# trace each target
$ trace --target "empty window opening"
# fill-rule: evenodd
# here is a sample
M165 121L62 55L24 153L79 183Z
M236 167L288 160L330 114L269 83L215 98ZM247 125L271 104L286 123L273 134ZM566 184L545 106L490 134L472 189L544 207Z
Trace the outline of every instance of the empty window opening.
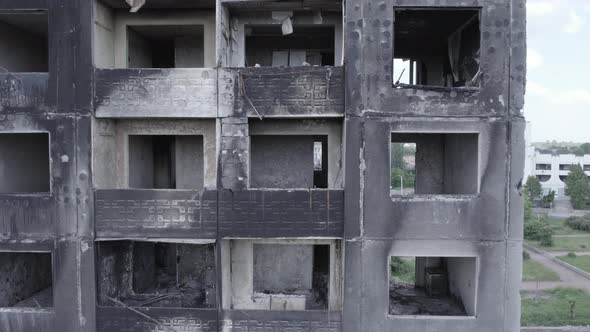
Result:
M551 170L551 164L536 164L536 170Z
M316 136L306 135L252 135L250 139L251 149L251 173L250 186L254 188L328 188L328 161L327 136L323 135Z
M569 171L572 165L573 166L572 164L571 164L560 164L559 166L559 170L562 171Z
M391 149L390 153L391 163L391 195L411 195L415 194L416 160L416 143L405 143L401 142L399 143L391 143Z
M0 133L0 193L31 193L50 192L50 186L49 133Z
M0 252L0 307L4 308L8 307L21 308L49 308L53 307L52 279L52 260L51 253L8 252Z
M590 164L586 164L583 166L583 170L586 171L590 171Z
M389 264L390 273L389 288L389 315L457 316L475 316L476 292L477 281L476 262L476 257L397 257L391 257Z
M149 26L128 26L127 30L128 50L128 68L198 68L204 66L204 29L202 25L185 25L173 26L153 25Z
M560 175L559 178L561 181L565 183L567 179L567 176L565 175Z
M407 195L447 194L452 195L476 194L478 190L478 134L462 133L393 133L392 138L390 164L390 180L391 192L392 196ZM404 188L401 188L402 180Z
M5 71L12 72L48 72L48 26L47 13L43 11L31 11L29 12L0 12L0 65Z
M537 175L538 180L541 182L546 182L552 177L549 175Z
M328 188L328 166L327 143L327 136L318 136L314 138L313 152L314 164L314 178L313 180L314 188Z
M254 297L258 297L265 301L269 301L270 310L326 310L328 306L328 294L330 275L330 245L292 245L270 244L254 244L254 273L253 277Z
M394 34L394 82L396 86L411 85L420 85L450 87L479 87L481 74L480 69L480 11L476 9L424 9L413 8L409 9L397 9L393 12L395 17Z
M133 307L212 308L216 306L216 273L214 244L189 244L131 241L106 241L98 243L97 247L98 305L103 306L118 306L118 301Z
M129 135L129 187L133 188L156 189L203 189L204 174L203 137L196 135L180 135L176 136L162 135Z
M333 66L335 62L335 30L333 26L323 26L299 25L293 26L293 33L283 35L283 30L281 25L246 25L245 30L246 56L246 66L281 66L290 67L307 65L318 66Z

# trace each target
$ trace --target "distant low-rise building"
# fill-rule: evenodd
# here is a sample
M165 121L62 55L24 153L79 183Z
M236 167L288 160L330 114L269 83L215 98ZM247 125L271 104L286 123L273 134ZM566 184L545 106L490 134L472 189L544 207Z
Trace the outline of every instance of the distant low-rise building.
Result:
M527 157L531 159L528 164L530 168L526 172L530 175L535 175L540 181L545 195L551 190L556 191L556 197L560 197L564 196L565 182L570 170L571 165L581 164L587 176L590 176L590 155L577 156L573 154L558 154L542 153L536 150L531 156L527 152Z
M532 126L530 122L527 122L527 127L525 131L526 147L526 155L524 175L524 181L531 175L536 177L540 180L543 190L544 195L548 194L550 190L555 191L557 197L561 197L565 196L565 182L570 170L570 166L578 164L582 166L587 176L590 176L590 155L578 156L570 153L564 154L557 151L549 152L548 149L542 150L536 148L531 139Z

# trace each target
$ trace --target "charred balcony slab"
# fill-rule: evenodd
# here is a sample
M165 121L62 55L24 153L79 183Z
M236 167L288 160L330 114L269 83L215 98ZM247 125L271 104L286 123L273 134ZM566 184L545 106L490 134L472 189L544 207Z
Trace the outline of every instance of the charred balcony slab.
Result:
M48 73L0 73L0 114L19 113L30 112L43 107L46 102L46 96L48 81Z
M344 190L264 190L257 190L221 191L219 201L219 230L222 237L270 238L275 237L322 237L339 238L343 237L344 221Z
M237 73L238 94L235 98L241 98L241 102L235 105L241 105L249 117L292 117L296 116L305 117L342 117L344 112L344 74L343 67L310 67L259 67L239 69Z
M208 190L203 191L181 190L143 190L122 189L118 190L97 190L95 196L95 228L97 237L102 239L117 238L142 238L146 237L211 239L216 237L217 225L217 192Z
M190 69L96 69L95 74L96 85L95 100L96 117L101 118L214 118L217 114L217 69L210 69L192 68Z
M139 307L130 309L123 307L97 307L96 311L97 321L96 332L102 332L161 331L192 331L213 332L217 331L217 309L198 309L176 308L151 308ZM145 316L136 313L138 312L144 314Z
M224 310L221 322L223 325L221 330L226 331L256 331L260 330L283 331L292 331L311 332L315 331L336 332L342 331L341 316L341 311L267 311L245 310Z

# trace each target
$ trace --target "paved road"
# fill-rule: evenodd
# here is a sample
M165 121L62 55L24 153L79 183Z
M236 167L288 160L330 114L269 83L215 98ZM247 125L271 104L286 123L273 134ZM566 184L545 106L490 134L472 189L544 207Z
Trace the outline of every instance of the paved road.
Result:
M559 274L561 281L556 282L544 281L539 282L535 281L525 281L521 283L521 289L526 290L541 290L559 287L580 288L590 292L590 280L587 279L564 267L554 262L550 259L544 256L525 249L529 254L532 260L539 262L549 269Z

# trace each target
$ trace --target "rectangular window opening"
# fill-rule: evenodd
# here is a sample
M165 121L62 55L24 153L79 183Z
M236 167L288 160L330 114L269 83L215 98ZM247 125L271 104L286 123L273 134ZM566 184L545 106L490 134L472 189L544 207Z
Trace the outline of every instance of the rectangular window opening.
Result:
M327 310L328 304L330 273L330 245L306 245L254 244L254 270L253 274L254 296L269 303L270 310Z
M135 12L130 12L132 7L125 1L119 0L95 0L93 27L93 42L94 60L96 68L198 68L214 66L215 41L214 33L215 29L215 12L216 2L212 0L189 1L185 0L149 0L137 7Z
M176 136L164 135L129 135L129 187L145 189L203 189L204 173L203 136L197 135L180 135Z
M252 188L328 188L328 162L327 135L252 135L250 139L251 149L251 175L250 184Z
M479 87L481 78L480 63L480 9L435 9L407 8L394 10L394 50L393 73L394 85L401 87L405 85L416 85L446 87Z
M52 276L53 274L52 263L52 257L51 253L9 252L0 252L0 295L0 308L53 308Z
M393 142L391 146L390 156L391 160L391 195L415 195L416 159L416 143Z
M389 283L389 315L409 316L475 316L477 276L475 257L405 257L395 256L390 258L389 265L390 274Z
M559 166L559 170L562 171L569 171L572 165L573 164L560 164Z
M314 188L328 188L328 165L327 136L315 136L313 146L314 170L314 178L313 180Z
M478 162L479 154L478 141L478 134L470 133L392 133L390 149L390 188L392 196L431 195L464 195L477 194L479 189L478 184Z
M164 307L187 308L214 308L216 304L216 281L215 244L191 244L133 241L104 241L97 243L97 293L99 306L117 306L119 301L131 307Z
M204 27L201 25L136 25L138 26L127 26L127 44L128 68L199 68L204 67Z
M50 191L50 180L49 133L0 133L0 193L44 193Z
M0 11L0 65L4 71L13 72L48 72L48 20L46 11L8 12L4 12Z
M285 34L285 24L281 25L245 25L245 30L246 66L251 67L255 66L292 67L308 65L313 66L334 66L335 62L335 26L299 25L292 26L292 33ZM292 20L285 18L290 22Z
M551 170L551 164L536 164L536 170Z

